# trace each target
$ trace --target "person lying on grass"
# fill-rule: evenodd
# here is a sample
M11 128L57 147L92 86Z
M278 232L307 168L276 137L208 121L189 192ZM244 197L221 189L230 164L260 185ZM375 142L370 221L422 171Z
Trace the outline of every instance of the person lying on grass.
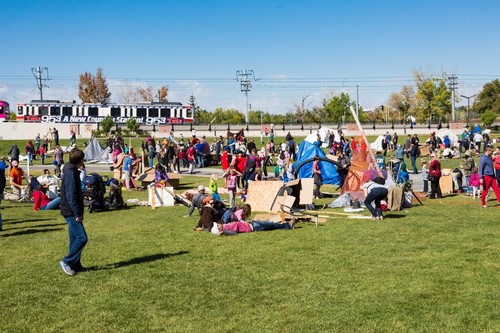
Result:
M260 231L281 230L290 230L294 228L294 223L278 223L272 222L258 221L246 222L238 221L230 223L227 224L217 223L217 230L213 229L212 233L219 235L235 235L239 233L247 233Z
M205 197L202 202L203 206L200 213L200 218L197 225L193 231L209 231L213 224L214 223L220 223L220 217L218 213L214 208L215 200L211 197Z

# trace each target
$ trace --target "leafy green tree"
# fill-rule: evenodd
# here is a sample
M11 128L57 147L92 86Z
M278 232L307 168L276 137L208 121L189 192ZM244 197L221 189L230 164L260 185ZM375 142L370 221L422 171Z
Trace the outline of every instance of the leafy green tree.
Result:
M489 110L482 113L481 118L482 123L486 126L489 126L494 123L498 115L498 114L493 111Z
M482 90L478 94L474 104L473 105L473 111L482 114L487 111L491 111L499 115L500 113L500 79L495 79L495 80L484 85Z
M350 98L348 94L342 92L339 96L334 96L330 99L323 99L324 117L325 115L323 122L336 123L342 123L344 117L346 122L353 120L349 107L351 102Z
M448 118L451 113L451 91L447 86L444 78L436 78L431 75L425 75L420 71L414 70L414 76L417 87L416 100L415 108L418 121L424 122L428 119L436 119L440 120Z
M113 121L112 117L108 115L103 119L101 123L102 131L107 134L108 133L109 133L111 129L115 124Z
M140 123L137 122L135 118L129 118L126 122L125 124L128 130L134 133L137 133L140 127Z
M17 117L15 112L11 112L9 115L9 121L11 122L15 122L17 121Z

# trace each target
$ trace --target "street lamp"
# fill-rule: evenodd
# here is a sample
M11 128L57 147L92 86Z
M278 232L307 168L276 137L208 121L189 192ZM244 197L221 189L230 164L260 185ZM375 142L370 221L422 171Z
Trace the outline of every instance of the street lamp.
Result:
M475 94L471 96L460 95L461 97L466 98L468 102L467 111L467 118L466 120L468 126L469 117L470 107L470 99L474 98L477 95Z

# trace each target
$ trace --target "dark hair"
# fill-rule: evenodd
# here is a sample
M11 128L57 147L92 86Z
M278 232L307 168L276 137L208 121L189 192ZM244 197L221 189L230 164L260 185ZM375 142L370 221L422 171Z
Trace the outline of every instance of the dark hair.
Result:
M245 204L242 208L243 212L243 219L244 219L248 218L251 214L251 206L249 204Z
M83 161L85 156L84 152L78 149L74 149L72 150L71 150L69 154L70 154L69 161L72 164L76 165Z

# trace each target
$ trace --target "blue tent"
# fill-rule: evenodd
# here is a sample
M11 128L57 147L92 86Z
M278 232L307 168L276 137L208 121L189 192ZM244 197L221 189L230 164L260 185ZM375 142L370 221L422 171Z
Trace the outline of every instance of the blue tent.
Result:
M314 156L319 156L321 160L320 164L320 168L322 175L323 184L339 185L339 176L335 162L328 159L322 149L315 144L305 141L303 141L298 148L297 161L294 165L294 170L298 169L297 176L299 178L312 178L313 176L312 169Z

